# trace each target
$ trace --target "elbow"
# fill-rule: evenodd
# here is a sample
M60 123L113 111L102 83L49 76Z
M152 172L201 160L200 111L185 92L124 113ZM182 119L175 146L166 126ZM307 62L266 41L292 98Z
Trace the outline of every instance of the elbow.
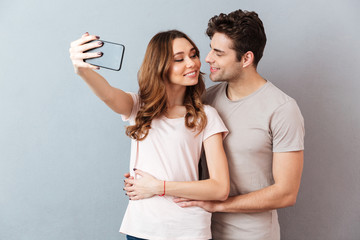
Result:
M225 185L221 185L217 191L216 197L217 198L213 200L223 201L227 200L228 197L230 192L230 187L229 185L223 186Z
M227 193L228 194L224 194L218 197L220 198L216 200L221 201L226 201L228 198L229 194Z
M275 202L274 207L277 208L284 208L293 206L296 204L298 192L298 187L290 187L286 185L284 185L276 184L272 186L273 194L273 195Z
M224 192L222 193L217 193L213 200L222 201L226 201L229 195L229 193Z
M296 202L297 197L296 196L292 196L288 201L288 206L291 207L289 206L293 206L297 203Z
M284 198L284 199L283 203L281 207L283 208L287 207L291 207L295 205L296 204L297 194L291 193L293 194L287 194Z

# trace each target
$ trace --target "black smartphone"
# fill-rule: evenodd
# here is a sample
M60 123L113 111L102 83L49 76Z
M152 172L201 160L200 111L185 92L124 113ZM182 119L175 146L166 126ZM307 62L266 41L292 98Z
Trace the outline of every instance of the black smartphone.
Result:
M96 41L100 41L104 44L100 47L96 48L86 51L87 52L102 52L103 54L102 56L94 58L86 59L84 61L90 64L104 68L119 71L121 68L124 54L125 46L121 44L106 41L102 40L93 40Z

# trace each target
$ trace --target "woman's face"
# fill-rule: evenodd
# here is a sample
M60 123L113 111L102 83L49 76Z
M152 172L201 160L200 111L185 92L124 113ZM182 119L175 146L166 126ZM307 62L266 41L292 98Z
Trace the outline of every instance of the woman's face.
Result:
M195 48L187 39L183 38L177 38L173 40L173 62L170 69L169 78L171 84L185 86L192 86L198 84L198 79L200 72L201 63Z

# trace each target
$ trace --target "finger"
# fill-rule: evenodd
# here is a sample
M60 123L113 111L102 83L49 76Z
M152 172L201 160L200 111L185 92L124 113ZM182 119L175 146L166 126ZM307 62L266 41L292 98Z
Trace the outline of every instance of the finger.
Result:
M184 208L188 207L199 206L199 203L196 201L186 201L188 202L183 202L177 203L180 207Z
M75 53L70 55L71 60L75 61L79 61L83 62L83 60L88 59L101 57L103 53L101 52L91 52L87 53Z
M124 182L124 187L129 187L133 186L133 185L125 182L125 179ZM134 179L131 175L128 179Z
M78 55L82 58L80 59L85 59L96 58L100 57L104 54L100 51L98 52L92 52L80 54Z
M132 192L136 189L132 186L127 186L129 187L124 187L123 190L127 192Z
M95 41L93 42L88 43L81 45L72 45L69 49L70 56L71 55L75 55L81 53L83 53L89 50L101 47L103 44L103 42L101 41Z
M143 177L143 176L148 175L150 174L146 174L148 173L142 171L138 169L136 169L135 172L135 174L137 174Z
M84 52L89 50L101 47L103 44L103 42L101 41L91 41L93 42L86 43L82 45L78 46L76 50L80 52Z
M134 191L132 192L126 192L126 195L130 196L128 197L133 197L138 196L136 192Z
M130 200L138 200L142 199L138 196L133 196L135 197L129 197Z
M82 35L82 38L88 36L90 35L88 34L90 33L86 32Z
M77 60L83 61L85 59L101 57L104 54L100 51L96 52L89 52L85 53L76 51L77 52L70 52L70 58L72 61Z
M125 184L125 187L132 187L134 185L130 184Z
M125 192L125 195L130 196L128 197L132 196L136 196L136 193L132 192Z
M95 35L87 35L83 37L81 37L81 38L74 41L69 45L72 47L74 47L82 45L93 40L97 40L101 38L100 37Z
M129 184L133 185L135 180L133 179L128 178L124 180L125 184Z
M128 172L124 174L124 176L125 178L129 178L130 177L130 173Z
M74 66L78 68L87 68L95 70L99 70L100 68L100 67L92 65L88 63L81 61L76 61L76 63L74 63Z
M124 182L124 187L132 187L134 185L130 184L127 184L129 183Z
M172 200L176 203L191 201L192 200L185 198L177 197Z

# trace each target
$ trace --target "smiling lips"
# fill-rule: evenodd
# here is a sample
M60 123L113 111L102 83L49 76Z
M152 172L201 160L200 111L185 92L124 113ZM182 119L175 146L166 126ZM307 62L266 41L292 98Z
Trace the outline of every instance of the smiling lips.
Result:
M195 77L196 75L196 71L191 71L193 72L190 72L184 75L186 77Z
M219 70L219 68L211 67L210 68L210 72L215 72Z
M196 76L196 72L198 71L194 71L190 72L184 75L186 77L195 77ZM215 67L210 67L210 72L212 72L212 73L217 71L220 69Z

